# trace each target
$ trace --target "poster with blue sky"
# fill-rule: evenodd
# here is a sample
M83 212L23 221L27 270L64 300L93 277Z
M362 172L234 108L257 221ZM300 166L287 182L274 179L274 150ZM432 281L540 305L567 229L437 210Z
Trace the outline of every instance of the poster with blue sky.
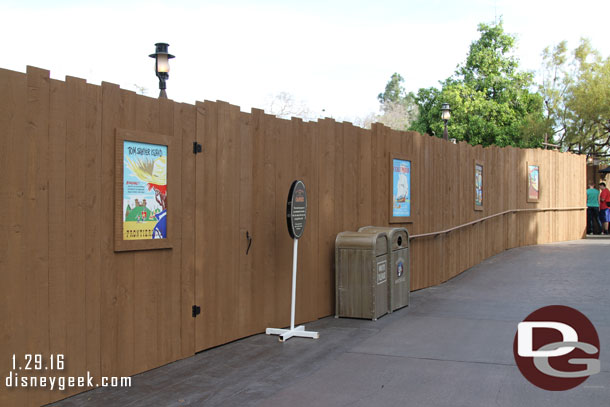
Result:
M132 240L162 239L167 237L167 146L125 140L123 150L123 240Z
M528 165L528 193L527 197L529 202L537 202L539 199L540 190L539 187L539 165Z
M392 165L393 171L392 215L395 217L407 217L411 216L411 198L410 194L411 190L411 161L400 159L393 159Z

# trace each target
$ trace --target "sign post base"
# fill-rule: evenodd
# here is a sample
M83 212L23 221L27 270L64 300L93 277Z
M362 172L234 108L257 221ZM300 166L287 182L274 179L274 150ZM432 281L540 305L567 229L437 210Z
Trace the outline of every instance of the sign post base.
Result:
M284 342L292 337L300 337L318 339L320 333L311 331L305 331L305 327L303 325L295 327L294 325L295 319L295 308L296 290L297 268L298 239L295 238L293 248L293 265L292 288L291 315L291 323L289 329L267 328L265 333L268 335L279 335L279 341Z
M319 333L311 331L305 331L305 327L302 325L296 327L292 329L288 329L266 328L266 335L279 335L279 341L284 342L292 337L302 337L306 338L319 339Z

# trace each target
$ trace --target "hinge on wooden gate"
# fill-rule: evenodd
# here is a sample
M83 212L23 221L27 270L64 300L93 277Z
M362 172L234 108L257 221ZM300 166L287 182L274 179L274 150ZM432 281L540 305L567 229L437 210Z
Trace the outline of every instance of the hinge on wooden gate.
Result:
M196 154L201 153L202 151L202 145L196 142L193 142L193 153Z
M194 318L201 313L201 307L196 305L193 305L192 308L192 317Z

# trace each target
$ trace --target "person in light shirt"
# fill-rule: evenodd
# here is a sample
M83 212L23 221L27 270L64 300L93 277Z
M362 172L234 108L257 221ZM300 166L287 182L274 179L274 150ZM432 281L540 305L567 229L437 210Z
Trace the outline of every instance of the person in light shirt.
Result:
M588 188L586 192L587 196L587 234L601 234L602 226L600 222L600 215L599 200L600 194L599 190L595 188L593 181L592 183L589 183Z

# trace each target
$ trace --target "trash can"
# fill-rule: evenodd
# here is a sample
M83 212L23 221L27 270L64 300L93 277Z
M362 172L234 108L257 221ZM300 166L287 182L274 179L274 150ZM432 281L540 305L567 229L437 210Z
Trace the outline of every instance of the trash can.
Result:
M388 283L387 279L388 265L388 238L386 233L362 232L342 232L337 235L335 247L335 257L336 317L344 317L363 318L375 320L388 312Z
M359 229L359 231L377 232L383 232L387 234L389 246L388 250L389 262L388 276L389 312L396 310L409 305L410 289L410 265L409 242L409 237L407 229L402 227L385 227L367 226Z

